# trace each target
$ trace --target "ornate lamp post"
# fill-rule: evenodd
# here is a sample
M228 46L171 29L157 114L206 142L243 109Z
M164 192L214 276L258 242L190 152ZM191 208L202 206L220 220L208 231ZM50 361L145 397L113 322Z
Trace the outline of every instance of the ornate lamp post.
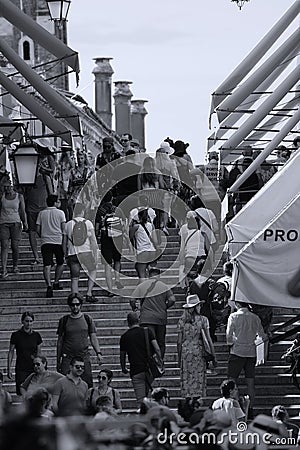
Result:
M245 2L251 1L249 0L230 0L235 3L236 3L240 10L241 10Z

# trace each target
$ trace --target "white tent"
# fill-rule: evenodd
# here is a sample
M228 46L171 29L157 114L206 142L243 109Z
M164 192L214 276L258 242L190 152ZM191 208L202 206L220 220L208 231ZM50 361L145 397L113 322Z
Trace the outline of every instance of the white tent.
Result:
M279 306L300 308L300 298L293 297L288 293L287 284L299 270L300 264L300 194L297 194L288 204L285 208L281 211L246 245L242 249L234 258L235 265L232 294L233 299L247 302L273 306Z
M300 152L297 152L286 164L279 172L272 177L234 218L226 225L229 252L232 258L252 239L272 221L287 205L292 199L300 193Z

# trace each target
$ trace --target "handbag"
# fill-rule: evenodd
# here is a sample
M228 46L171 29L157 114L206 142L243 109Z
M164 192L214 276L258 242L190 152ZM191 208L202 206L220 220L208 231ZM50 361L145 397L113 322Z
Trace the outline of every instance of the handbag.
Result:
M201 334L203 345L203 357L206 362L214 361L215 359L216 358L212 355L210 346L203 328L201 328Z
M153 379L162 377L164 371L160 366L158 362L157 357L156 355L151 355L150 351L149 330L146 326L144 329L146 345L147 358L148 372L150 374Z

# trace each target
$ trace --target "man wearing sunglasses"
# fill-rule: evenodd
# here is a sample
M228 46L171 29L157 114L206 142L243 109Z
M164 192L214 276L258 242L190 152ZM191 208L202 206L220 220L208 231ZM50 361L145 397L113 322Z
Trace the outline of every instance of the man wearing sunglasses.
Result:
M83 414L85 409L88 387L87 383L83 381L81 377L85 369L85 363L82 357L75 357L71 359L69 367L69 373L64 377L60 379L55 383L52 401L53 403L53 410L61 416L66 416Z
M70 294L67 302L70 309L71 313L62 317L59 321L57 332L58 336L57 345L57 371L65 375L67 374L72 358L77 355L84 359L84 369L81 375L83 380L87 383L89 387L93 387L92 371L89 350L89 342L97 355L99 366L102 362L102 355L97 338L95 325L91 316L87 314L82 313L81 308L83 301L81 294Z

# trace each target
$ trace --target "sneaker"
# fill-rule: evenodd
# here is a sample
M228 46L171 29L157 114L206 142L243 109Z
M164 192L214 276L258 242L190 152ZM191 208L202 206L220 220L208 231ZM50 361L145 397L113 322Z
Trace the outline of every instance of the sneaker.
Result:
M18 267L16 266L17 267L13 267L12 272L15 273L19 273L20 271Z
M98 299L92 295L86 295L86 302L89 303L97 303L98 301Z
M48 286L47 289L46 294L46 298L52 298L53 296L53 290L52 286Z
M103 290L102 295L106 297L111 297L115 296L115 294L106 290Z
M6 279L8 276L8 272L6 271L7 272L3 272L1 275L1 279Z
M123 289L124 287L124 285L119 281L118 281L115 283L117 288L119 289Z
M63 289L62 285L61 287L58 281L57 283L53 283L53 290L63 290Z
M215 369L207 369L206 372L207 375L215 376L219 374L218 373Z

